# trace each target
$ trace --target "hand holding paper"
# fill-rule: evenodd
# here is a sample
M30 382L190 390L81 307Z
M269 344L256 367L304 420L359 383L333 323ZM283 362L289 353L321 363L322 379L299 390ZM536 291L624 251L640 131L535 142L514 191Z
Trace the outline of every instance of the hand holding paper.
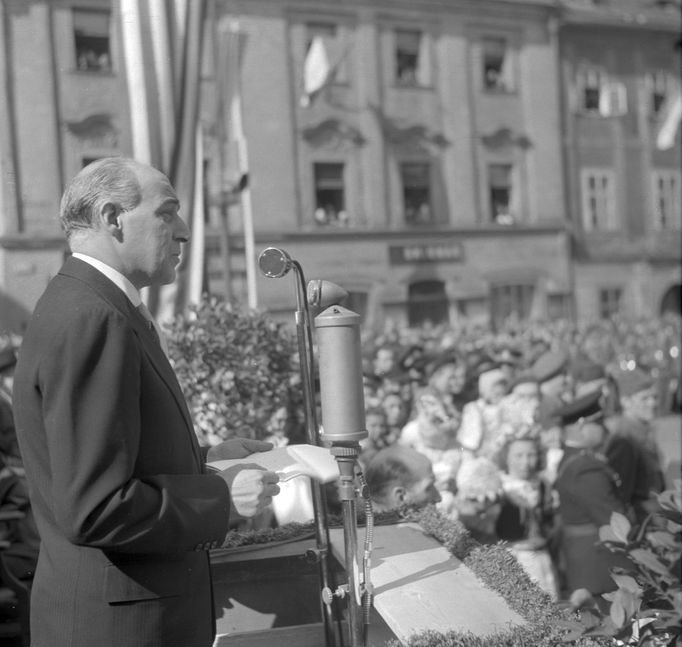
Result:
M322 483L327 483L336 479L339 473L336 461L328 448L305 444L290 445L264 452L258 452L250 455L244 459L231 459L215 461L207 464L213 469L222 470L236 465L248 463L250 467L256 466L276 473L282 482L298 476L308 476L314 478Z
M255 516L271 503L272 499L280 490L278 484L279 478L275 473L262 469L259 465L241 462L222 470L218 473L227 483L230 490L230 518L234 520L235 517L250 518Z

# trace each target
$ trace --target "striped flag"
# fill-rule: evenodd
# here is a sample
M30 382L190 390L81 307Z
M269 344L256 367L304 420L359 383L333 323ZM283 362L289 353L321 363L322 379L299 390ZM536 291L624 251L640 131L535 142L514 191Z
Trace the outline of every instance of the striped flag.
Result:
M133 157L158 168L166 174L175 188L181 204L181 212L191 231L193 242L185 247L176 282L158 289L150 289L145 296L151 310L160 321L168 320L192 302L198 302L203 288L204 258L203 156L200 117L200 81L203 35L208 0L120 0L120 17L131 120Z

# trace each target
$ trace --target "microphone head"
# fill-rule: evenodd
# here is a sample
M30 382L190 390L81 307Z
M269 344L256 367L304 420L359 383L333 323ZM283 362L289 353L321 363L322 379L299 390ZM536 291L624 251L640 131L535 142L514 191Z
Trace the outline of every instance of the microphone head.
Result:
M258 264L263 275L270 278L280 278L287 274L290 270L293 264L292 259L287 252L279 248L273 247L268 247L259 255Z
M320 309L325 309L332 305L338 305L343 303L348 297L348 292L339 286L329 281L323 280L312 280L308 283L307 290L307 298L310 305Z

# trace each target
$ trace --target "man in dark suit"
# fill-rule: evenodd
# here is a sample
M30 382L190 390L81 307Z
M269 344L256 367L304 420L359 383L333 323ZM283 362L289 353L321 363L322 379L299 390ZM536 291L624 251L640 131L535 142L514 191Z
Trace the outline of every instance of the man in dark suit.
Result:
M36 647L209 647L215 632L208 549L222 545L230 522L258 514L279 490L275 473L245 467L212 473L203 466L207 459L242 457L272 447L269 443L234 439L209 450L199 448L183 395L146 310L140 307L140 288L173 282L182 246L190 234L180 215L177 195L166 177L155 169L126 158L106 158L87 166L75 177L62 198L60 217L72 254L37 304L21 347L15 377L14 402L17 432L41 543L39 559L33 583L31 617L32 644Z

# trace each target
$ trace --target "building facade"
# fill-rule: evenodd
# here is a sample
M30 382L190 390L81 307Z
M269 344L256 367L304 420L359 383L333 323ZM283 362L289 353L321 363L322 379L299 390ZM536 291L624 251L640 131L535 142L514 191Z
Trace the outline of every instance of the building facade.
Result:
M670 107L681 90L680 3L642 4L626 0L614 3L567 2L564 7L560 41L562 68L564 154L567 181L568 209L574 233L573 262L577 311L585 318L607 317L616 312L633 316L658 315L666 311L680 312L682 206L680 133L661 134Z
M450 321L465 316L501 324L506 318L594 318L620 309L634 315L658 313L663 302L679 303L680 223L679 134L671 150L659 151L653 143L659 117L646 112L646 88L656 88L664 71L672 92L677 79L673 53L675 7L653 9L647 20L623 24L622 18L551 0L215 0L205 27L201 102L206 178L206 286L213 292L246 301L249 269L262 249L273 245L284 249L303 266L307 278L329 279L351 292L350 307L361 313L367 325L379 325L389 317L405 324ZM132 154L131 71L124 55L120 0L2 0L0 18L0 329L22 329L39 294L60 266L66 252L55 215L65 182L89 161L108 154ZM255 285L258 307L288 318L294 306L294 286L257 275ZM614 106L625 85L627 109L600 115L578 107L581 91L586 101L593 67L608 80ZM233 92L237 78L240 116L248 152L248 183L242 147L239 161L225 134L234 130L235 112L218 103L216 89L228 71ZM254 237L244 227L246 184ZM309 92L316 75L326 81L320 90ZM244 257L251 239L255 254Z

